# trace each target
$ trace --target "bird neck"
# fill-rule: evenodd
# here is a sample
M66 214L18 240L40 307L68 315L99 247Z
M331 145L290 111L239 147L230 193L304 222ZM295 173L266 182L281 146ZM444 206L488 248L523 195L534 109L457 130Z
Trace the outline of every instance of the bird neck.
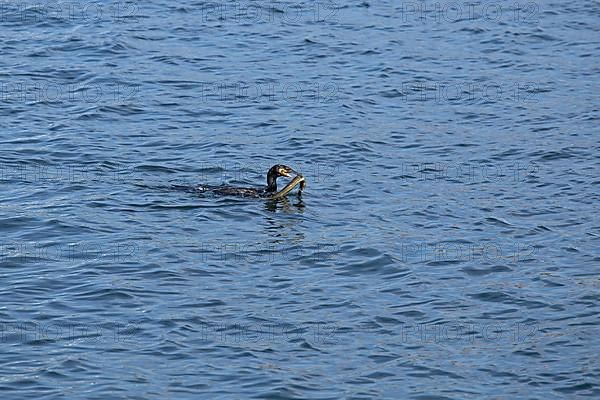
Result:
M277 191L277 187L276 178L275 174L271 173L271 171L270 170L267 176L267 186L266 191L269 192L275 192Z

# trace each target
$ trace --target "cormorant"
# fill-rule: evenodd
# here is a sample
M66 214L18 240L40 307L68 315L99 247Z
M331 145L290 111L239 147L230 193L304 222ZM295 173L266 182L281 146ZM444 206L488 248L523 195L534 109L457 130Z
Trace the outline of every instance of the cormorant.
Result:
M195 187L195 191L209 192L221 195L230 195L246 197L280 198L288 194L295 186L300 185L300 191L304 189L305 184L304 177L296 172L292 168L285 165L278 164L271 167L267 173L267 186L263 188L247 188L223 186L208 186L200 185ZM290 172L298 175L286 187L277 193L277 178L281 176L291 178Z

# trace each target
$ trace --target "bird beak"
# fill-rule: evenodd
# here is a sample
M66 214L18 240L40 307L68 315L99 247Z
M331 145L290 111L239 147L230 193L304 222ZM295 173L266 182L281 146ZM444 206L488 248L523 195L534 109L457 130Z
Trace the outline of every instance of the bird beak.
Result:
M291 172L296 172L290 168L289 170L286 170L282 168L283 169L279 169L279 174L286 177L292 177L288 174Z

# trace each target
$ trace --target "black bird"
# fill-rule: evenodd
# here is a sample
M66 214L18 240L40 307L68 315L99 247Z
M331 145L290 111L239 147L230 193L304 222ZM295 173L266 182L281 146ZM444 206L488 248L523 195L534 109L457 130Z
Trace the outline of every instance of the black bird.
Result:
M277 164L270 168L267 173L267 186L264 188L246 188L223 186L208 186L200 185L195 187L196 191L206 192L210 192L221 195L230 195L248 197L271 197L277 193L277 177L286 177L291 178L290 173L297 173L292 168L285 165Z

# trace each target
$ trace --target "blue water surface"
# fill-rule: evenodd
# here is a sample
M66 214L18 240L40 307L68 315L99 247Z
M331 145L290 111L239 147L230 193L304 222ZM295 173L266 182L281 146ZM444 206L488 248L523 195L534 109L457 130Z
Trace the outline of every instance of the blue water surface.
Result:
M600 275L599 167L600 5L594 1L471 2L389 1L249 1L47 2L7 0L0 3L0 389L4 399L218 399L481 399L599 398L600 394ZM218 184L261 187L268 168L281 162L305 174L307 190L278 202L197 194L172 189L172 185Z

